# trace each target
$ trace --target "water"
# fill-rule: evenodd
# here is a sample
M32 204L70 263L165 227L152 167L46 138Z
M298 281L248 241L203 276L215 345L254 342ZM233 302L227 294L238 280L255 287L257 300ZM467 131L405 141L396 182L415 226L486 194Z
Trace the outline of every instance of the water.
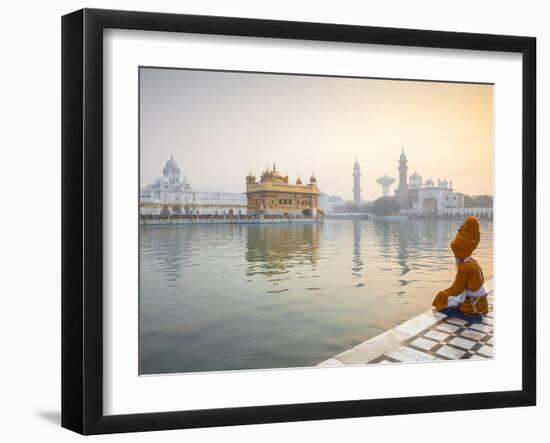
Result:
M388 221L328 220L321 224L140 226L140 373L147 374L313 366L428 309L435 294L451 284L455 274L454 261L449 245L459 226L460 221ZM481 222L481 242L474 255L483 268L486 279L492 278L493 268L492 222Z

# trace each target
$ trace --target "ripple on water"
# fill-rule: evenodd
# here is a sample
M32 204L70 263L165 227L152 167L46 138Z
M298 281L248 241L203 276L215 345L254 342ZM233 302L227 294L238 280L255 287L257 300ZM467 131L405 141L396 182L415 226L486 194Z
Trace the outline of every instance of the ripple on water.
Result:
M289 289L287 288L282 288L284 289L272 290L271 290L265 292L269 294L274 294L281 293L289 291Z

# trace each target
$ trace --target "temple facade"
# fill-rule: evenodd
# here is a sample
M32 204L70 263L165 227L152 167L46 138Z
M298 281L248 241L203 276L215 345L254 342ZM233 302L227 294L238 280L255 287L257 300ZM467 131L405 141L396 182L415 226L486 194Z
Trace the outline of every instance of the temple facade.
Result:
M169 216L173 215L180 216L226 216L246 215L246 196L241 193L200 191L193 190L172 155L162 170L162 175L142 189L140 193L140 215L145 216Z
M436 185L430 178L424 185L417 188L415 194L411 196L413 200L412 207L416 213L424 215L451 215L458 212L464 208L464 194L455 192L452 187L452 183L448 183L447 180L438 180Z
M395 197L401 209L402 214L427 216L450 215L458 213L464 209L464 194L454 191L452 183L445 179L441 180L437 179L437 183L430 179L423 183L422 177L415 171L410 177L407 177L408 165L408 160L403 148L398 162L399 180L399 184L395 192Z
M316 177L312 174L308 184L304 184L299 176L294 184L289 182L288 176L280 173L274 164L272 170L267 169L262 174L258 182L251 172L246 178L246 189L247 215L255 217L273 216L292 217L317 218L322 212L319 207L320 192L317 186Z

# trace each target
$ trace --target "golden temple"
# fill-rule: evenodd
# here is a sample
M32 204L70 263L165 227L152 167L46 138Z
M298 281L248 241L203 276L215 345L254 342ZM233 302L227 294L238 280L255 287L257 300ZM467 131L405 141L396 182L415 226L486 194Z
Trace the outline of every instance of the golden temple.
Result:
M319 198L320 192L317 186L316 177L312 173L309 183L304 185L299 176L295 184L289 183L288 175L282 175L273 163L273 170L266 169L262 174L259 183L251 172L246 178L247 212L249 216L268 217L316 218L321 212L319 206Z

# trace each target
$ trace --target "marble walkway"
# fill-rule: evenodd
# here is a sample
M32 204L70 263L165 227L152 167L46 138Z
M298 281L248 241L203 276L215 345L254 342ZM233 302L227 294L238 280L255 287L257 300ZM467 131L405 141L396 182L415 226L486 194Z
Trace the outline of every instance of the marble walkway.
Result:
M493 280L485 282L485 287L488 293L489 313L483 317L482 324L471 324L466 321L429 310L411 319L329 359L322 362L318 365L327 367L351 365L385 363L396 363L425 361L492 358L494 346L493 335Z

